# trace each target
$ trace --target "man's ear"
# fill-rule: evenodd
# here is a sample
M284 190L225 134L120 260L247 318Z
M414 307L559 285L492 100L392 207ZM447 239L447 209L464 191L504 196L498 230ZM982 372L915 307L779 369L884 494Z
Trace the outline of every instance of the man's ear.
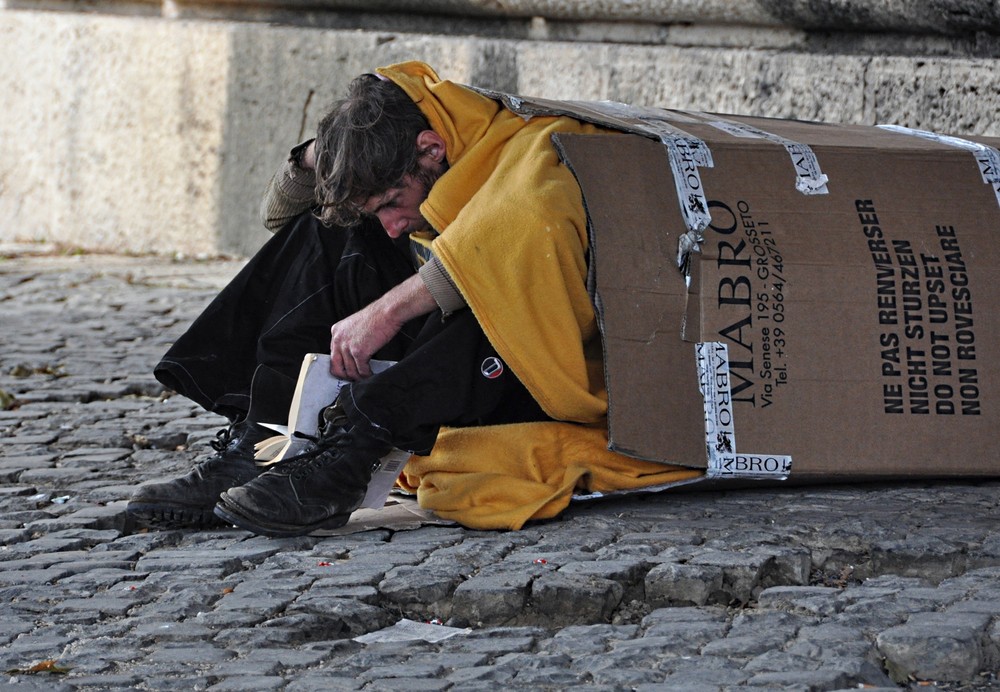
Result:
M440 163L446 160L446 145L444 140L434 130L423 130L417 136L416 143L418 151L422 157L425 156L430 157L435 163Z

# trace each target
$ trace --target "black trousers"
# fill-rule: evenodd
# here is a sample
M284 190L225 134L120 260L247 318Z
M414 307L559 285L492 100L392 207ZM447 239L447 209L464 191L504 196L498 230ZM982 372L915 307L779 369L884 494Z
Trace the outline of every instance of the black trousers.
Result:
M227 416L232 421L285 422L304 354L312 352L329 353L330 325L361 309L415 273L406 241L392 241L375 221L350 229L326 228L308 212L295 219L269 240L170 348L153 371L158 381L211 411ZM444 318L439 311L409 323L375 357L399 362L392 368L350 386L343 400L353 423L366 426L396 446L418 452L428 452L440 426L484 425L548 419L490 344L469 309Z

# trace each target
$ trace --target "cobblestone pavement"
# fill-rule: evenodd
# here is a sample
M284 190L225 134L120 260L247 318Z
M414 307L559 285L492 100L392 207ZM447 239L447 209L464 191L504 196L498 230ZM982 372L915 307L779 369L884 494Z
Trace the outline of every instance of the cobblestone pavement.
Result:
M161 389L149 371L166 346L238 268L238 263L95 256L0 259L0 390L17 399L0 404L0 680L11 689L409 690L588 689L617 690L842 689L885 688L986 690L995 687L1000 643L1000 482L956 482L642 495L576 504L558 520L534 524L519 532L483 532L442 525L397 532L378 530L341 537L268 540L236 530L143 532L125 524L124 502L137 482L180 473L202 454L224 421ZM425 629L451 638L361 642L355 638L407 621L436 624Z

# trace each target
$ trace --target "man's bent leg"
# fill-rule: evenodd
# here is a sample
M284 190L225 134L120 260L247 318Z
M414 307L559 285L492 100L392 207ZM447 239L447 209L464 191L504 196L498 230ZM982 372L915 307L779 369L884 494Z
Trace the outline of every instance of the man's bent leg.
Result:
M236 420L243 419L250 406L250 384L259 365L264 365L288 377L294 386L304 353L329 351L329 326L363 307L414 273L411 265L381 229L367 225L352 229L326 228L308 212L296 218L269 240L180 336L153 370L156 377L165 385L206 409ZM285 411L293 391L283 391ZM393 356L399 359L407 342Z
M231 425L212 443L215 453L179 479L140 486L127 507L129 513L144 524L198 527L220 523L212 511L221 492L255 478L263 469L253 462L254 444L274 434L257 423L285 423L303 355L328 350L330 324L362 307L413 273L407 258L380 229L362 227L348 231L324 228L308 213L293 221L259 252L172 347L156 369L158 379L208 409L230 417ZM399 357L411 342L416 326L410 326L381 352L382 357Z
M426 322L414 346L400 364L375 377L353 384L346 393L344 407L350 419L359 425L367 423L379 430L379 435L401 448L420 454L430 452L440 426L461 427L548 420L549 418L493 347L470 310L464 310L444 320L433 314Z
M215 511L220 518L253 532L273 536L293 536L342 526L363 500L369 481L381 458L394 446L424 452L429 451L440 426L483 425L548 419L546 415L496 353L470 312L466 312L442 322L439 314L431 316L414 349L393 368L344 389L336 402L324 411L325 424L319 441L302 456L278 465L251 482L223 493Z

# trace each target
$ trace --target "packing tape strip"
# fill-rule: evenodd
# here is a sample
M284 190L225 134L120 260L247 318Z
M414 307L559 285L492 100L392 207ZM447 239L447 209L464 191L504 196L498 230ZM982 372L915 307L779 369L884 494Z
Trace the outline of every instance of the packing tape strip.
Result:
M679 206L687 231L678 238L677 266L687 275L688 259L691 252L697 252L703 240L703 233L712 220L698 168L712 168L714 164L710 149L704 141L675 126L669 121L678 119L676 114L671 111L669 120L665 110L608 101L586 104L593 110L627 122L630 127L655 137L665 146L674 179ZM679 116L685 121L697 122L685 116Z
M952 136L938 134L933 132L894 125L877 125L880 129L917 137L949 146L966 150L972 153L979 166L981 175L984 183L991 186L1000 205L1000 151L991 146Z
M677 265L687 277L689 256L693 252L697 252L704 238L704 231L712 221L698 168L713 168L714 164L710 149L704 141L676 127L666 120L662 112L650 108L628 107L630 115L642 123L639 127L658 138L665 147L673 176L680 210L688 231L678 237Z
M782 145L789 154L796 176L796 190L805 195L828 194L827 183L829 179L821 170L818 159L815 154L809 146L757 128L747 124L720 119L716 119L708 122L708 124L733 136L744 138L752 138L761 139Z
M785 480L791 472L792 457L786 455L737 453L733 404L731 395L728 350L726 344L721 342L702 342L695 345L699 387L704 404L707 463L706 475L710 478L736 478L770 480Z

